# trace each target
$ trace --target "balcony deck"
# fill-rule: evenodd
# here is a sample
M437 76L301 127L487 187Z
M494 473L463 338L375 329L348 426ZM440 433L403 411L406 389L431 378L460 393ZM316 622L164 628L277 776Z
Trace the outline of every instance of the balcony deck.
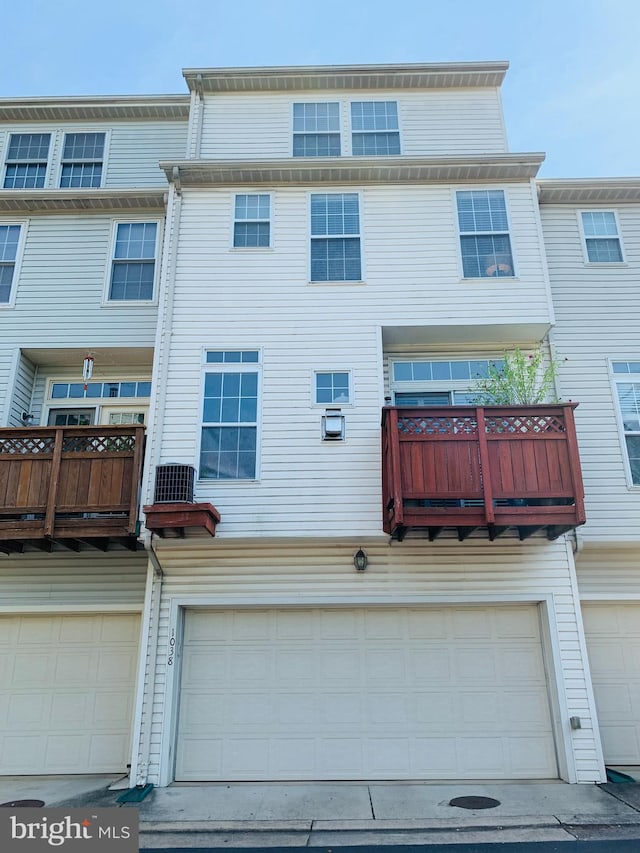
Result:
M461 541L478 529L486 530L491 540L511 529L523 540L542 529L550 540L585 522L584 498L573 411L577 404L501 407L384 407L382 419L383 486L383 529L397 539L402 539L410 529L433 540L445 529L455 529Z
M75 550L84 542L105 550L111 541L117 540L135 550L144 435L144 426L51 427L0 429L0 551L7 553L23 550L25 543L47 550L50 543L59 542Z

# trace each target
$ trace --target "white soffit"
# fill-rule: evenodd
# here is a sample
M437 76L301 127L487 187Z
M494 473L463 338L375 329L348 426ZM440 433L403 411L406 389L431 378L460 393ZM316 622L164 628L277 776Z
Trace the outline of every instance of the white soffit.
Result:
M49 121L156 120L186 120L189 114L190 100L189 95L167 95L165 96L121 96L46 98L10 98L0 99L0 121L14 122Z
M458 157L338 158L292 158L257 161L229 160L198 160L163 162L159 163L169 180L175 179L177 168L181 186L233 185L242 183L263 184L307 184L330 183L337 184L451 182L527 180L535 176L545 156L540 153L525 153Z
M76 189L28 190L0 190L0 212L18 213L25 212L53 212L102 211L121 211L146 210L164 211L167 187L150 189L92 189L80 190Z
M542 179L537 181L539 200L541 204L582 204L601 203L612 204L620 202L635 202L640 201L640 176L631 178L575 179L560 180Z

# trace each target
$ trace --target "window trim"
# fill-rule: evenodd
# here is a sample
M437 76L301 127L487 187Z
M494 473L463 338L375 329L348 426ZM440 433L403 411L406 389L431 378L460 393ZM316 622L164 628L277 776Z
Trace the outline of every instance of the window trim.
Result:
M349 100L347 108L349 128L349 147L350 155L355 157L370 158L399 157L404 155L404 141L402 133L401 108L401 102L397 99L365 98ZM355 103L386 103L391 102L396 104L397 121L398 125L397 131L354 131L352 117L352 105ZM400 150L399 154L371 154L353 155L353 137L355 132L362 133L389 132L387 133L397 132Z
M340 189L329 188L321 190L315 189L308 192L307 207L308 221L307 225L308 255L307 268L308 286L339 286L362 285L366 283L363 229L363 196L362 191L354 188ZM312 273L311 244L313 239L326 239L326 235L312 235L311 229L312 225L312 195L344 195L356 195L358 199L358 211L359 231L357 235L328 235L337 239L341 238L358 237L360 249L360 279L338 279L316 280L312 279Z
M263 348L252 344L245 346L228 346L223 343L218 345L212 344L201 348L201 368L197 430L196 452L195 465L197 473L197 484L203 488L209 489L224 484L225 488L242 487L260 482L261 466L261 450L263 395L263 373L264 367ZM232 479L209 479L200 477L201 466L202 438L204 424L204 416L205 382L206 374L214 372L253 372L257 374L256 450L255 463L255 474L254 478ZM207 362L207 352L257 352L258 360L254 362Z
M605 268L610 267L614 268L626 265L626 256L617 209L606 208L602 207L596 208L592 207L590 208L581 208L576 211L580 236L582 245L583 257L585 266L600 268ZM584 230L583 217L584 213L595 213L612 213L614 217L617 233L617 238L620 249L621 257L621 261L593 261L589 259L587 239L614 239L604 235L597 237L587 237Z
M263 252L272 251L274 248L273 236L274 238L274 206L273 191L263 192L259 191L241 191L233 192L231 196L231 214L230 237L230 250L234 252L244 253ZM236 200L239 195L250 196L258 196L263 195L269 197L269 244L266 246L235 246L235 226L237 222L263 222L268 220L237 220L235 215L236 205Z
M53 157L56 149L57 137L57 130L50 128L48 129L39 129L7 130L5 138L3 154L2 189L15 192L35 192L49 188L50 184ZM45 173L43 187L6 187L7 171L7 166L29 161L19 161L15 160L9 161L9 150L11 143L11 139L14 135L18 136L35 135L49 135L49 142L45 166ZM38 163L43 161L32 161Z
M293 100L290 107L290 139L289 148L291 158L296 160L313 159L320 159L324 156L331 158L344 156L345 147L344 128L344 102L339 99L331 98L320 99L310 97ZM340 153L337 155L308 155L305 157L294 155L294 137L296 133L302 135L314 135L312 132L302 132L294 130L295 114L295 106L299 104L338 104L338 120L339 124L338 131L327 132L333 134L337 133L340 145ZM315 135L319 134L316 130Z
M153 306L158 304L158 296L162 250L163 219L153 216L147 217L139 215L125 218L118 217L111 220L109 242L102 301L101 302L102 307L119 308L130 306ZM110 298L111 281L113 264L116 246L118 228L119 224L151 224L156 223L156 240L154 266L153 295L150 300L114 300Z
M310 383L311 387L310 400L311 398L311 406L315 409L335 408L336 407L353 408L355 404L355 398L353 380L353 372L351 368L314 368L311 373ZM348 378L348 401L318 402L317 397L317 375L324 374L346 374Z
M513 235L513 231L509 205L508 188L502 186L480 185L462 187L452 187L453 211L457 242L459 278L461 282L476 282L497 281L504 279L511 281L519 279ZM498 277L490 276L474 276L468 277L464 275L464 267L462 255L462 236L487 235L501 235L506 233L508 235L511 255L512 274ZM505 211L507 222L507 231L479 232L462 232L460 228L458 208L458 192L477 192L479 191L493 192L497 191L502 192L505 204Z
M100 129L92 128L64 128L60 131L59 156L56 171L56 188L66 190L95 190L105 188L111 137L111 130L107 128ZM64 157L64 149L66 136L72 134L81 134L83 133L102 133L104 137L103 157L101 161L102 167L101 181L99 187L61 187L62 173L65 162ZM97 161L77 161L80 162L99 162Z
M0 310L10 309L14 307L17 295L28 229L30 220L26 219L13 219L9 220L0 220L0 226L20 226L20 233L16 250L16 254L9 298L8 302L0 302Z
M624 428L624 422L618 390L618 385L625 381L640 385L640 373L614 373L613 365L618 362L637 361L633 358L623 356L619 357L609 357L608 362L609 375L620 446L628 491L640 492L640 483L634 483L631 468L626 439L627 434L637 434L634 432L627 433Z

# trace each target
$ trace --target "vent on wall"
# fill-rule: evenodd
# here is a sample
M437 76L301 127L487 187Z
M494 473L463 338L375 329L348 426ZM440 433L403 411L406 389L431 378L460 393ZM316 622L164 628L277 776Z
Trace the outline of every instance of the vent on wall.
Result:
M192 503L194 495L194 486L195 470L192 466L181 464L165 464L156 466L154 503L172 503L183 502Z

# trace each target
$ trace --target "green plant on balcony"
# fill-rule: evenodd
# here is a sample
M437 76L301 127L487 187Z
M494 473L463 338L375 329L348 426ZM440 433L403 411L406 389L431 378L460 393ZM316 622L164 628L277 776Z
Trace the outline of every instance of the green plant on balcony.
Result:
M490 364L487 376L477 379L471 389L478 405L526 406L558 401L555 391L555 379L557 372L557 367L554 361L546 361L544 351L540 348L532 353L526 353L517 348L503 355L500 365Z

